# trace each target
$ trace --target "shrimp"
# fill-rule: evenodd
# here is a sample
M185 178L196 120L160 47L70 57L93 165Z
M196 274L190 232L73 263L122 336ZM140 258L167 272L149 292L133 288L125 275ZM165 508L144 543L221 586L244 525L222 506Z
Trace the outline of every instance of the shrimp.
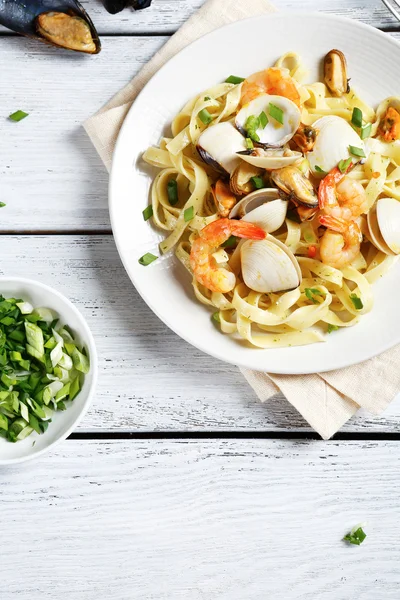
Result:
M320 215L320 223L327 228L320 241L320 254L322 262L335 268L340 269L349 264L356 258L360 250L362 235L359 227L355 221L347 221L327 215Z
M251 75L243 82L241 94L241 104L242 106L253 100L262 94L266 94L284 96L292 101L298 106L300 106L300 96L293 79L288 75L288 71L277 68L269 68Z
M369 211L369 202L364 188L359 182L348 177L346 175L354 165L350 164L345 174L336 167L328 173L320 183L318 191L319 207L326 215L330 215L335 218L341 219L349 221Z
M226 293L230 291L234 288L236 281L234 273L226 269L218 268L212 256L213 251L227 240L232 235L243 238L255 240L263 240L266 236L266 232L258 226L252 223L239 220L232 220L224 218L213 222L209 224L201 230L199 236L193 243L190 255L190 263L195 279L201 284L210 290L215 292Z
M217 209L218 213L221 217L227 217L230 211L236 203L236 196L232 192L228 183L225 182L220 179L216 183L214 187L212 188L212 192Z
M380 123L378 132L381 137L387 142L395 141L400 138L400 116L399 112L390 105Z

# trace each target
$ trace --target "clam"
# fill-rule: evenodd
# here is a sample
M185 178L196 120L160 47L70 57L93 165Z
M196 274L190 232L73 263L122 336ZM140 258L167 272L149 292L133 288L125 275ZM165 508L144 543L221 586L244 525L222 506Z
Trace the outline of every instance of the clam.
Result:
M396 141L400 136L400 97L387 97L379 106L376 113L377 133L387 142Z
M229 218L240 218L245 221L251 222L260 226L268 233L276 231L281 227L285 220L288 207L288 201L280 199L278 191L274 188L263 188L248 195L235 205L229 214Z
M318 197L310 180L295 166L289 166L272 172L271 177L272 180L285 195L287 199L292 201L307 208L314 208L318 207Z
M346 59L343 53L337 49L333 49L327 53L324 59L324 80L332 95L339 97L350 91L348 80Z
M380 250L386 254L391 255L395 255L400 254L400 202L392 198L379 198L368 214L367 218L369 235L373 244Z
M242 161L235 169L231 174L230 183L230 187L233 193L239 196L250 193L254 188L251 178L258 176L263 174L263 170L248 163Z
M356 132L346 120L340 117L332 115L323 117L317 120L312 126L319 131L312 151L308 153L307 158L314 176L321 178L321 170L326 173L332 170L343 159L350 157L349 146L353 146L361 149L367 154L364 143ZM356 161L355 156L352 160ZM316 169L317 166L320 170Z
M0 0L0 24L20 34L40 40L56 46L76 51L92 54L98 53L101 47L97 32L87 13L76 0L30 0L23 2L16 0Z
M262 94L255 99L246 104L237 114L235 120L235 124L237 128L243 135L248 136L248 119L251 117L258 119L258 127L254 128L253 135L249 136L259 144L264 147L280 147L287 143L293 136L300 125L301 115L299 108L289 99L281 96ZM258 117L264 113L264 122ZM279 117L278 121L273 115Z
M218 123L207 128L200 136L197 145L197 150L202 160L213 167L218 171L224 174L231 174L241 161L237 153L246 149L245 139L230 122Z
M241 262L242 276L245 283L249 288L257 292L264 293L270 293L284 291L294 289L300 285L302 277L300 268L296 259L292 253L283 243L278 241L272 236L268 235L266 239L260 241L246 240L241 247Z
M304 158L300 152L290 150L287 146L286 148L270 149L255 148L252 150L242 151L237 154L241 159L254 166L267 170L273 170L282 168L286 166L295 164L301 161Z

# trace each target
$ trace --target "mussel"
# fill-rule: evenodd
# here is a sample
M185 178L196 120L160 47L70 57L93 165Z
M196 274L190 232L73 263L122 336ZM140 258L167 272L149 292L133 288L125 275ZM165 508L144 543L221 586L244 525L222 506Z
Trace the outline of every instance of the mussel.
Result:
M0 24L20 34L60 47L84 53L95 54L100 51L101 46L97 32L89 16L77 0L27 0L23 3L17 0L0 0Z
M307 208L314 208L318 207L318 197L309 179L295 166L289 166L272 172L271 177L272 180L283 193L283 197L293 202L297 205L305 206Z
M132 8L135 10L141 10L150 7L152 0L104 0L104 5L106 9L109 13L114 14L118 13L124 9L128 7Z
M253 191L254 187L252 180L253 177L262 176L263 170L248 163L242 161L235 169L232 173L230 179L230 188L235 195L240 196L247 194Z
M350 91L349 82L347 74L347 66L346 59L343 53L337 49L333 49L327 53L324 59L324 80L332 95L339 97Z

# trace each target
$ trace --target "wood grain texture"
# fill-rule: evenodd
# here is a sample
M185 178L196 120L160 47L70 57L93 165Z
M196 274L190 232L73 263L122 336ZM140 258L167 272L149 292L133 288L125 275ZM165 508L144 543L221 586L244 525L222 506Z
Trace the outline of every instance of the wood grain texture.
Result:
M134 289L123 268L111 236L4 236L0 237L0 273L5 275L28 276L53 286L72 300L82 312L94 334L99 352L99 381L97 393L90 411L80 426L80 431L263 431L294 431L298 429L309 431L309 427L284 398L278 396L262 406L235 366L218 361L193 348L168 329L147 307ZM400 402L396 401L383 416L360 415L351 421L343 430L379 432L398 430Z
M398 600L400 583L398 527L400 444L396 442L364 443L336 443L254 440L144 441L114 442L67 441L51 455L35 464L0 471L0 497L2 511L1 559L2 600L51 600L64 598L76 600L240 600L280 599L289 600L347 600L354 597L364 600ZM359 521L366 521L367 538L361 547L347 546L341 539Z
M101 0L82 0L82 4L89 13L97 29L100 34L117 34L172 33L179 27L200 7L204 4L205 0L153 0L152 6L148 9L140 11L125 10L115 16L107 13ZM398 23L387 8L378 0L301 0L272 0L278 10L299 11L316 11L337 14L356 19L377 27L398 27ZM1 27L0 31L7 33L5 29Z

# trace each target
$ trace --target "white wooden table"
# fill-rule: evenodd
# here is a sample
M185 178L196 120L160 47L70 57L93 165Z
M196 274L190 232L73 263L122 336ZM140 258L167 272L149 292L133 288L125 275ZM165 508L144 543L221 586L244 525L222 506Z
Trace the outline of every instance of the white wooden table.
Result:
M398 516L400 493L400 400L379 418L361 414L348 423L334 441L322 442L281 396L261 406L235 367L215 361L181 341L150 312L131 285L120 262L111 235L107 204L107 174L80 124L133 76L203 0L155 0L149 10L108 15L99 1L84 1L102 37L103 51L93 58L55 50L0 30L0 200L8 204L0 211L0 273L34 277L61 290L77 304L90 324L99 348L100 378L93 406L75 434L38 463L0 471L0 600L154 600L350 599L354 597L375 600L400 599L400 526ZM278 9L318 10L350 16L380 28L400 39L400 26L378 0L275 0ZM367 521L368 538L362 547L348 547L339 540L359 521ZM18 108L30 112L30 117L17 125L3 118Z

